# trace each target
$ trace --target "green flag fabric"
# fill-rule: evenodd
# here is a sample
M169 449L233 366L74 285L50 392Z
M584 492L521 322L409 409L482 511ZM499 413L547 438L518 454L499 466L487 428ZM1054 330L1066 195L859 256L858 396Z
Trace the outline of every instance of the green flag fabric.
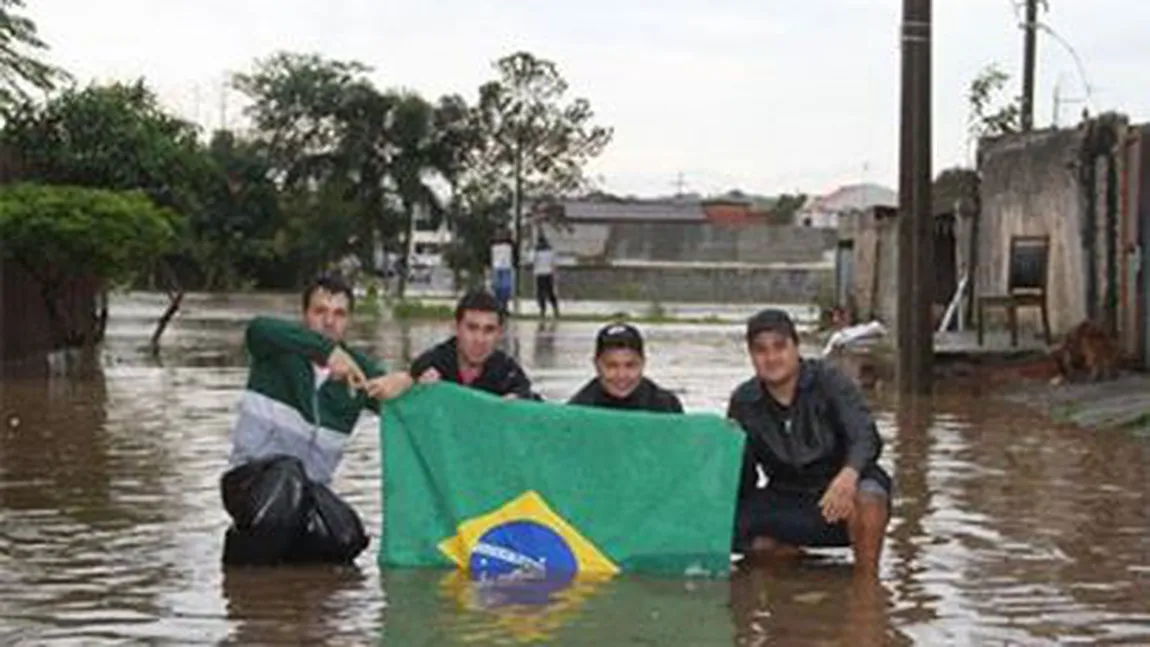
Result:
M730 569L730 549L744 434L719 415L627 412L542 402L507 400L452 384L418 385L398 400L385 404L381 418L382 474L384 514L379 563L386 566L435 566L459 568L478 579L596 578L629 571L682 575L726 575Z

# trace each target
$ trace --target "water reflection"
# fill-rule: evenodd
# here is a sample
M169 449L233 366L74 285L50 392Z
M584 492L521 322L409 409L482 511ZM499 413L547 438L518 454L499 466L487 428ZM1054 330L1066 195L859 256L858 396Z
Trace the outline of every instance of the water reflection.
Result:
M732 576L730 583L731 612L735 629L735 644L742 646L831 644L868 646L912 644L910 638L895 628L890 618L891 596L882 584L872 579L856 577L851 566L839 563L818 565L801 561L788 564L762 565L742 569Z
M712 580L702 581L621 576L606 580L578 580L556 587L525 584L496 584L474 581L461 574L422 570L388 570L381 575L388 602L383 621L383 644L412 645L491 644L521 645L528 644L599 645L614 644L693 645L730 644L729 593L726 582Z
M221 588L231 629L221 644L248 645L299 644L361 645L370 628L357 622L363 600L363 590L373 585L372 577L357 568L305 567L291 567L272 569L248 568L223 568Z

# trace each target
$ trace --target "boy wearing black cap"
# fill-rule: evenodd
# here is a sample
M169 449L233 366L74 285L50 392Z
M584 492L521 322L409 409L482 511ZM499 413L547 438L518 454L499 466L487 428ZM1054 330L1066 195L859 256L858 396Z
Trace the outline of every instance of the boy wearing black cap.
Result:
M609 408L671 413L683 413L683 407L677 396L643 376L645 361L643 337L635 327L623 322L605 326L597 335L594 361L597 377L588 382L568 403L571 404Z
M739 423L747 434L735 532L736 551L783 552L801 547L853 547L856 571L870 575L877 574L883 538L889 517L892 480L877 463L882 444L863 394L851 380L833 366L820 360L804 360L799 355L797 331L791 318L782 310L766 309L748 319L746 334L749 354L756 376L739 386L731 396L727 415ZM764 471L769 480L765 489L758 489L756 465Z

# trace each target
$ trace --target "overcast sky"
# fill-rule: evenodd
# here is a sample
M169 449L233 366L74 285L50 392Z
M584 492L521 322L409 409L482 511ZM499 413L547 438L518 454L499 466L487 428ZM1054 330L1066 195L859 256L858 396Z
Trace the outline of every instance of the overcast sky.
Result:
M615 127L615 140L592 169L609 191L643 195L673 193L680 172L687 189L708 193L736 187L760 193L799 190L820 195L841 184L867 180L897 187L900 0L580 0L431 0L401 3L382 0L32 0L30 14L53 49L51 56L83 80L146 77L170 107L215 129L223 114L236 126L241 97L231 95L222 111L221 88L226 72L247 69L253 59L284 49L360 60L373 66L380 86L403 86L430 96L456 91L473 100L477 86L492 76L491 61L520 48L555 61L577 94L589 98L603 123ZM943 0L934 2L934 146L936 170L968 160L965 88L985 64L997 62L1013 75L1011 93L1017 93L1022 42L1013 0ZM1117 109L1144 120L1150 103L1148 82L1150 3L1145 0L1050 0L1050 11L1040 16L1080 55L1091 89L1093 110ZM1036 123L1051 124L1055 83L1067 100L1060 121L1066 125L1082 111L1083 81L1066 47L1040 34Z

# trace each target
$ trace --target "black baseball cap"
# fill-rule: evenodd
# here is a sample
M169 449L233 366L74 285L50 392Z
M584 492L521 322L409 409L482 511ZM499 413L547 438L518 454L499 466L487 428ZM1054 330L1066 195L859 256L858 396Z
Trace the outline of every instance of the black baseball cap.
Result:
M640 356L644 356L644 342L640 331L632 325L620 322L607 325L599 331L596 338L595 357L599 356L606 351L616 349L628 349L637 352Z
M757 335L763 332L773 332L786 337L790 337L797 344L799 340L797 330L793 321L787 313L781 309L769 308L758 312L748 319L746 329L746 339L748 344L752 342Z

